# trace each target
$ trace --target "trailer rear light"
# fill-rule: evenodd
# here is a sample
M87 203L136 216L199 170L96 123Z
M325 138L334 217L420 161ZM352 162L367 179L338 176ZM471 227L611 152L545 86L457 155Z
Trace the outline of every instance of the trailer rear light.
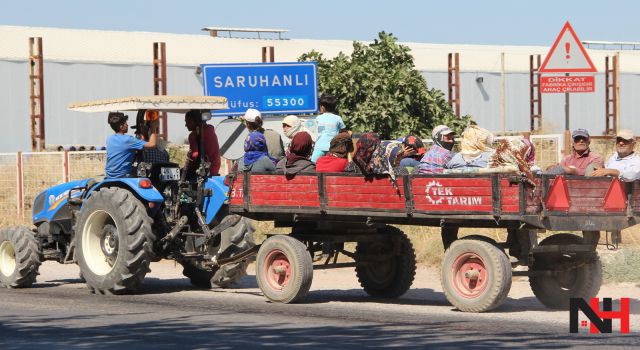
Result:
M152 184L150 180L146 179L141 179L138 184L139 186L140 187L144 189L148 189L152 187Z

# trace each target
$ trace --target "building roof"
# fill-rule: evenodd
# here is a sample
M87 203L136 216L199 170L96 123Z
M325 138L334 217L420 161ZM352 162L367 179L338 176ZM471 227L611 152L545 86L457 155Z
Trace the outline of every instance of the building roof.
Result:
M261 60L261 48L265 46L274 46L275 60L281 62L296 61L301 54L314 50L320 52L326 57L334 57L341 52L351 54L353 42L346 40L318 40L300 39L278 40L214 37L204 34L183 34L90 30L11 26L0 26L0 36L2 40L0 47L0 60L27 60L29 55L28 38L36 36L43 37L43 48L45 61L79 62L94 62L112 64L151 64L153 55L152 46L154 42L165 42L167 46L167 65L182 66L197 65L205 63L254 62ZM417 69L424 71L447 71L447 55L451 52L460 52L460 71L501 72L501 53L505 54L505 72L529 72L529 55L536 54L546 55L550 47L536 46L517 46L411 43L401 43L410 47ZM620 51L620 72L640 72L640 51ZM618 51L586 49L599 72L604 72L604 56L613 55Z

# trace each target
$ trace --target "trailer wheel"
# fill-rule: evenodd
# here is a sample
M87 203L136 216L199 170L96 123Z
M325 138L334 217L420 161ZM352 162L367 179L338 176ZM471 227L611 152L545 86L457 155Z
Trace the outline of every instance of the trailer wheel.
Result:
M546 275L530 276L529 280L532 291L538 300L547 307L555 309L569 309L570 298L582 298L587 300L597 295L602 283L602 265L599 257L597 255L595 260L580 265L576 268L558 272L553 275ZM554 254L545 254L537 256L532 270L540 269L545 270L571 263L576 259L568 255ZM583 238L572 234L557 234L548 237L541 241L540 245L554 245L585 244Z
M290 303L300 300L308 293L312 282L313 274L313 266L311 256L303 243L294 238L284 235L277 235L269 238L263 242L258 252L256 271L258 285L266 297L273 302Z
M202 288L211 288L213 284L221 288L227 288L239 281L239 279L246 275L246 271L250 258L241 261L227 264L217 268L213 268L203 269L196 266L195 262L189 261L181 261L180 263L183 267L183 275L188 278L193 285ZM219 258L228 258L243 252L254 247L255 245L253 238L254 229L249 219L245 218L238 218L237 215L227 215L219 224L223 224L228 220L236 220L237 223L221 232L220 244L208 247L208 253L212 255L216 255L222 246L222 252Z
M389 234L390 241L370 242L358 242L356 249L356 256L363 257L363 261L357 261L356 274L361 285L366 293L374 297L387 298L395 298L401 296L411 287L416 271L416 258L414 249L410 240L399 228L388 226L383 229L385 233Z
M0 286L8 288L27 288L32 286L36 279L41 262L38 242L33 232L25 227L9 227L0 230Z
M153 244L155 237L152 231L152 219L148 216L144 205L131 193L123 188L101 188L86 200L75 228L76 254L81 273L91 291L101 294L123 294L135 292L141 285L145 276L150 270L149 266L154 257Z
M461 239L452 243L445 253L442 265L441 282L447 300L459 310L467 312L484 312L497 308L505 301L510 289L512 281L512 272L509 260L503 251L490 242L474 239Z

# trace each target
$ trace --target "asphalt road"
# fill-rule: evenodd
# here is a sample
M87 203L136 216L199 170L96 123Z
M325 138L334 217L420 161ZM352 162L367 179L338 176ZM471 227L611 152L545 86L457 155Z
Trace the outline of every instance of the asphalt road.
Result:
M311 292L302 304L284 305L267 302L257 287L254 276L246 276L237 288L229 290L195 290L180 274L181 268L170 262L155 263L139 294L126 296L103 296L90 294L78 277L77 267L48 262L43 265L36 287L30 289L16 290L0 289L0 349L66 349L75 348L98 349L209 349L281 347L336 348L396 347L403 348L452 348L471 347L496 349L563 348L604 348L637 347L640 343L640 334L569 334L568 329L568 312L550 312L515 287L515 298L510 298L504 306L491 314L468 314L453 310L438 290L434 272L419 271L417 285L403 297L392 301L371 299L357 285L353 272L348 269L316 272ZM637 309L633 308L632 332L637 332Z

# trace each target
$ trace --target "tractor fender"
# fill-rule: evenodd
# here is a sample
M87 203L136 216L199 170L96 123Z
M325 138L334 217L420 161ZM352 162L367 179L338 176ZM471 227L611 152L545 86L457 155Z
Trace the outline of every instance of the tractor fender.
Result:
M149 188L143 188L139 185L141 180L150 180L146 178L114 178L112 179L106 179L96 184L90 189L87 197L96 191L104 187L121 187L130 190L142 200L148 202L163 202L164 199L161 193L153 186Z
M220 209L228 199L227 195L229 190L228 186L224 184L224 176L216 176L212 177L209 177L205 183L205 189L211 189L211 196L205 197L203 206L203 210L205 214L206 223L211 224Z

